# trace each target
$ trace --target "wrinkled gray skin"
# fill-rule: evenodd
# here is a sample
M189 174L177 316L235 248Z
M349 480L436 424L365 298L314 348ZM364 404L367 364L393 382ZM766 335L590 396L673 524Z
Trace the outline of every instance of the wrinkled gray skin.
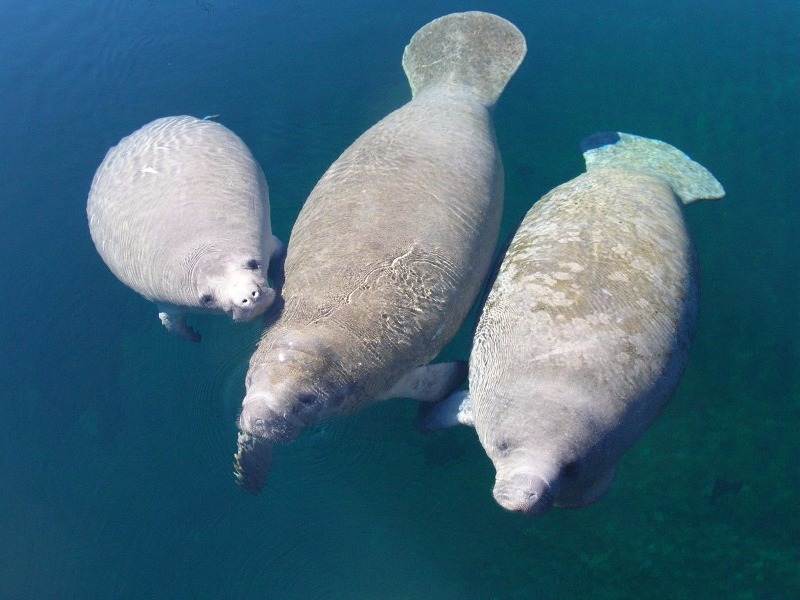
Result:
M105 263L122 282L158 306L160 318L167 329L187 339L198 342L201 336L185 323L185 313L230 313L235 321L248 322L263 313L275 299L275 291L268 286L266 275L269 259L282 251L282 245L271 233L267 184L261 169L241 139L219 123L186 116L159 118L138 130L110 149L95 175L86 205L92 239Z
M309 196L292 231L285 266L284 309L276 322L267 328L250 363L239 425L244 435L269 444L294 440L304 427L331 415L350 412L376 400L397 395L429 400L440 400L449 390L426 393L425 388L437 383L416 377L414 369L431 361L452 337L472 305L489 268L499 230L503 197L503 172L489 110L525 54L524 40L514 26L490 14L468 13L440 18L418 32L405 52L404 65L414 91L413 99L365 132L330 167ZM431 78L419 77L420 63L437 61L442 39L452 35L472 46L444 58L444 72ZM458 82L462 74L449 71L484 62L490 72L503 69L502 82L485 93L486 80ZM239 471L241 484L257 474L242 473L242 440L240 435ZM506 40L511 48L491 41Z
M532 514L545 513L551 506L580 507L600 499L612 482L619 459L653 422L675 390L687 360L698 308L698 286L695 256L676 198L669 186L654 176L621 169L598 168L552 190L531 209L514 237L488 298L477 330L470 365L470 401L475 426L481 443L497 469L494 497L505 509Z
M553 506L578 508L600 499L611 484L620 458L654 421L675 390L687 360L698 308L698 283L694 251L684 225L676 193L685 203L704 198L722 198L724 190L708 171L668 144L627 134L603 132L583 141L588 172L552 190L534 205L517 230L501 264L479 320L469 367L469 392L460 392L435 406L421 410L418 425L428 430L461 423L475 426L481 443L497 470L493 497L506 509L535 515L544 513Z
M332 166L311 193L293 228L285 266L284 309L279 319L265 333L250 363L240 424L243 430L267 440L288 441L321 415L351 409L382 395L408 371L433 359L458 328L474 300L487 273L498 234L502 208L503 174L488 110L465 90L440 87L419 96L363 134Z

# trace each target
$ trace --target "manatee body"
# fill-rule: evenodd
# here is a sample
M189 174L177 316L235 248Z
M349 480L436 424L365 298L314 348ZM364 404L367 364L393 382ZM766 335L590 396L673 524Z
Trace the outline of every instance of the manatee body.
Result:
M469 368L469 389L420 414L422 428L431 429L459 422L475 426L481 443L496 468L495 499L505 509L541 515L552 507L580 507L600 499L612 482L619 460L657 417L674 392L687 360L698 308L698 284L694 252L681 215L680 202L723 197L724 190L708 171L666 143L625 134L605 133L588 137L582 144L588 172L550 191L532 207L515 233L489 292L476 330Z
M489 113L527 50L522 34L510 23L489 13L471 12L447 15L418 30L405 50L402 62L413 92L413 99L366 131L336 160L313 189L297 219L287 249L282 313L265 331L250 362L241 417L236 469L241 485L251 493L263 486L271 444L294 440L302 428L334 414L349 413L373 401L393 396L435 401L446 397L466 375L465 365L428 365L455 333L474 302L489 269L499 230L503 199L503 170Z
M159 316L166 329L195 342L201 336L185 323L186 312L231 313L234 320L248 322L264 312L275 299L275 291L269 287L266 274L270 258L280 253L282 245L271 233L267 182L261 169L242 140L221 124L188 116L159 118L122 139L119 144L109 150L94 177L86 206L91 236L102 259L122 282L158 306Z

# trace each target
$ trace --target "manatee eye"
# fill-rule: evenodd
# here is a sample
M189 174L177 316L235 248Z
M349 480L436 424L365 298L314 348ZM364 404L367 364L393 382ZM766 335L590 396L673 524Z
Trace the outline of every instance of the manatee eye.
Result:
M203 305L207 305L213 302L214 299L212 294L203 294L205 295L201 296L200 300Z
M318 397L314 394L300 394L297 398L297 402L292 406L291 410L292 414L303 416L306 410L312 409Z
M312 394L303 394L298 397L298 401L300 404L307 405L313 404L316 400L316 395Z
M256 259L252 259L248 261L247 261L246 265L245 265L247 269L254 270L256 270L260 268L260 263Z

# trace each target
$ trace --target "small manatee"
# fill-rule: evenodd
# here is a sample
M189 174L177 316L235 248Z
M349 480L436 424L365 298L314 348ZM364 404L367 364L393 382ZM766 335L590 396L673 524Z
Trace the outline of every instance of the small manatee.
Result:
M248 322L265 312L277 295L267 281L267 268L272 258L277 279L284 245L271 234L267 182L261 169L242 140L224 126L209 119L177 116L157 119L129 135L108 151L93 179L87 202L88 227L100 256L119 280L158 306L160 320L168 330L194 342L201 338L186 322L186 313L230 313L234 321Z

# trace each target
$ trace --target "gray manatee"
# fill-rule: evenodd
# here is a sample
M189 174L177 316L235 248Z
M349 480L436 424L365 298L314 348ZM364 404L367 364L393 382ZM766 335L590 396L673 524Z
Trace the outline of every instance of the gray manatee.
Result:
M123 283L157 305L161 321L167 329L191 341L199 341L201 336L185 323L186 312L231 313L234 321L252 321L271 305L276 295L267 282L267 266L271 258L282 254L283 246L271 233L267 182L261 169L242 140L219 123L187 116L159 118L129 135L109 150L93 179L86 206L91 236L104 262Z
M382 398L401 397L438 402L452 392L466 376L466 364L427 365L457 331L477 296L489 270L499 231L503 200L503 169L489 112L526 53L525 39L514 25L492 14L470 11L435 19L416 33L405 50L403 64L414 98L366 131L333 163L312 191L296 220L287 249L282 312L264 333L250 363L242 409L236 467L239 482L246 491L256 492L262 487L270 461L270 446L294 440L303 428L331 415L349 413Z
M673 147L659 141L613 132L592 135L581 143L588 171L551 191L531 207L512 239L487 298L475 334L469 366L469 392L458 392L440 404L420 410L419 423L423 429L434 429L458 422L475 426L481 443L496 468L495 500L508 510L541 515L553 506L577 508L601 499L611 483L621 457L649 427L672 396L687 361L698 309L698 285L695 255L678 204L723 197L725 191L707 170Z

